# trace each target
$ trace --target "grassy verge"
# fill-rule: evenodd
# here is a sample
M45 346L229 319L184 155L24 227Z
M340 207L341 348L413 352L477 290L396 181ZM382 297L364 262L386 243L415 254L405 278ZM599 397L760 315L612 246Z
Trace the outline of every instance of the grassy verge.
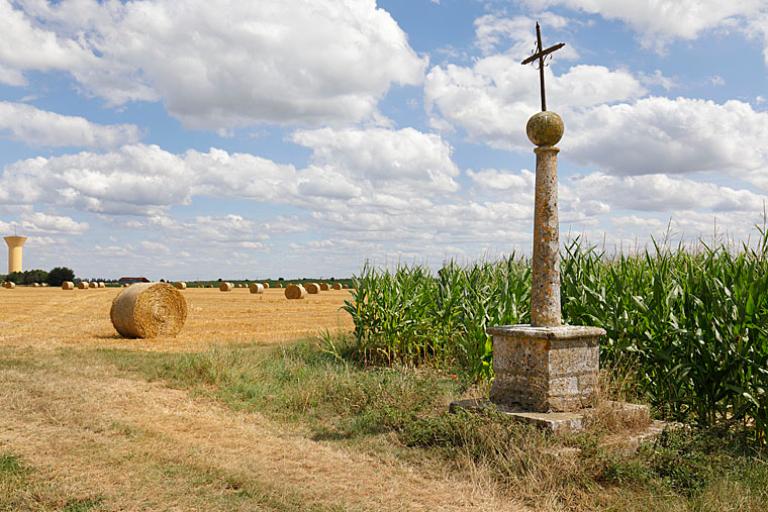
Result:
M480 393L467 388L452 375L427 368L364 368L314 343L305 342L280 348L249 347L217 348L206 353L184 354L161 354L114 350L99 351L100 356L127 371L224 402L236 410L258 412L280 422L292 424L314 439L346 443L382 456L418 461L423 467L462 472L469 478L492 480L500 490L525 499L536 508L576 510L768 510L768 459L764 453L754 451L738 431L686 430L666 433L655 445L644 446L636 455L601 446L599 431L559 439L511 422L499 414L447 414L447 404L455 398Z

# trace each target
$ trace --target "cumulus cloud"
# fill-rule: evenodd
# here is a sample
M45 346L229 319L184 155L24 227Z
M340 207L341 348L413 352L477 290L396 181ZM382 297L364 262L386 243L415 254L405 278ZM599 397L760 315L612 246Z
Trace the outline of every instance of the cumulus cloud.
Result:
M563 6L571 9L599 15L608 20L619 20L630 25L641 37L641 41L645 46L660 49L670 40L676 38L689 40L694 39L703 31L732 23L737 18L748 17L765 9L765 2L761 0L636 0L630 2L618 2L614 0L523 0L531 7L538 9L554 6Z
M744 188L740 189L715 183L659 174L636 176L614 176L599 172L583 175L578 175L561 178L559 185L559 199L561 211L573 218L588 218L623 211L672 214L677 211L692 210L707 211L719 214L726 212L761 212L768 197ZM478 171L467 171L473 186L489 198L515 198L523 204L532 203L535 178L534 173L524 169L518 172L495 169L485 169Z
M625 177L612 176L601 173L594 173L576 177L565 184L564 197L570 201L601 201L609 204L612 210L630 210L669 213L682 210L696 210L716 212L730 212L734 211L753 212L762 212L767 197L746 189L738 189L713 183L673 177L661 174Z
M21 10L14 7L10 0L0 0L0 32L3 36L0 40L0 83L13 86L21 86L27 83L24 72L28 70L44 71L81 69L93 63L93 55L74 40L67 37L61 37L54 32L38 25Z
M20 161L6 166L0 178L0 202L10 204L54 204L74 207L86 211L117 214L123 213L146 214L166 205L187 203L189 199L190 178L188 169L181 158L153 145L149 146L140 144L125 146L115 151L104 153L83 152L76 154L46 158L40 157Z
M566 28L570 22L567 18L548 12L538 14L535 19L527 16L506 17L495 13L487 14L476 19L474 23L475 27L475 45L486 55L502 50L510 54L518 57L530 52L534 47L535 39L532 33L531 29L536 21L540 21L550 31L558 31ZM579 57L576 51L572 46L568 45L557 53L559 59L573 59ZM545 40L544 45L548 44Z
M324 129L295 132L291 140L312 150L312 163L326 172L346 177L351 181L366 184L372 189L385 190L392 195L403 194L410 196L416 193L447 193L456 191L458 186L454 179L460 172L451 157L452 147L439 136L421 132L412 128L393 130L375 128L365 129Z
M723 103L685 98L642 97L647 93L638 80L625 70L612 70L599 66L576 65L560 74L547 70L549 104L565 118L566 132L560 146L564 150L563 157L617 175L656 174L660 173L677 174L712 171L734 173L765 189L768 185L768 149L763 142L768 139L768 113L754 110L748 103L732 100ZM434 67L428 74L425 87L426 102L438 126L460 127L474 140L497 148L530 150L530 144L522 128L530 116L538 110L535 71L518 65L507 55L494 55L479 60L471 68L451 65Z
M753 38L757 38L762 39L764 48L763 53L765 63L768 65L768 7L759 15L751 17L745 30L746 30L747 35Z
M40 157L19 161L7 166L0 176L0 203L13 205L50 204L71 207L96 213L145 215L160 225L168 220L162 213L170 206L188 204L194 196L236 197L269 202L322 208L328 201L385 204L394 207L410 204L431 196L452 193L459 188L454 178L460 173L451 157L452 147L438 135L423 133L413 129L390 130L377 128L336 130L327 129L298 131L293 135L294 141L312 150L311 163L302 170L254 155L228 152L214 147L207 152L191 150L181 154L173 154L155 145L133 144L102 153L88 152L46 158Z
M642 174L661 173L676 174L706 171L729 171L758 180L768 174L768 148L764 145L768 137L768 113L755 111L748 103L733 100L720 104L710 101L681 98L673 99L653 97L639 100L631 104L600 105L578 116L571 116L571 127L563 144L569 150L569 156L580 162L595 165L612 174Z
M229 153L223 150L213 148L204 153L189 149L182 157L186 168L190 195L233 196L269 201L284 200L296 195L296 169L291 165L280 165L270 160L246 153Z
M48 234L72 234L79 235L85 233L89 228L89 224L85 222L79 222L67 216L57 215L31 211L29 212L24 212L19 216L19 220L8 223L0 221L0 232L9 233L13 231L14 227L19 230L26 233L34 233L36 239L43 238Z
M79 147L108 148L138 142L141 134L137 126L128 124L118 125L100 125L78 116L68 116L42 110L23 103L0 101L0 137L8 138L36 147L64 147L68 146Z
M533 192L535 184L535 173L528 170L524 169L519 173L506 172L498 169L485 169L478 171L468 169L467 174L474 184L479 187L491 190L502 191L515 191L528 194Z
M88 230L89 226L87 222L78 222L68 216L52 215L39 212L35 212L31 214L25 214L21 216L22 221L22 225L26 230L51 233L72 234L81 234Z
M541 108L538 94L538 71L528 66L521 66L517 59L504 55L494 55L479 60L471 68L452 65L435 67L430 70L425 83L425 99L428 108L440 125L441 120L462 127L471 138L504 149L531 149L523 129L529 117ZM611 70L602 66L578 65L557 76L547 67L546 74L549 108L567 114L605 103L612 103L644 96L646 92L638 80L625 70ZM570 123L571 116L565 117Z
M341 123L376 118L376 104L393 84L412 85L421 83L427 59L417 55L409 45L405 34L386 11L377 7L375 0L314 0L245 2L238 0L140 0L124 3L87 0L53 3L31 0L19 3L19 9L12 9L7 0L0 0L4 13L12 16L15 29L28 39L39 32L69 52L58 68L69 70L83 87L116 106L132 100L162 100L169 112L191 128L222 129L259 123ZM0 65L12 70L45 69L30 56L11 57L0 52Z

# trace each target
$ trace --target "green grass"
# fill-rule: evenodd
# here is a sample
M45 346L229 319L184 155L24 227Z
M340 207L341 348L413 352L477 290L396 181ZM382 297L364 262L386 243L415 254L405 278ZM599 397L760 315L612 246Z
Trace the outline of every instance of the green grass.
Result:
M23 476L24 472L25 472L18 457L12 454L4 453L0 455L0 473L3 479L8 479Z
M467 393L467 386L450 374L433 368L391 367L366 367L343 357L347 348L338 342L332 351L327 344L305 342L281 348L247 347L214 349L207 353L185 354L160 354L101 349L98 354L121 369L222 401L237 410L254 411L304 430L308 436L328 442L341 443L385 457L396 457L469 475L487 474L501 490L537 506L544 499L565 510L727 510L736 502L740 506L729 510L768 510L768 460L764 452L756 450L745 430L691 429L668 433L659 442L631 455L601 446L599 432L557 438L515 423L491 410L484 414L447 414L447 403Z
M102 498L85 498L83 499L72 499L67 502L62 509L62 512L90 512L98 509L102 503Z
M432 414L445 409L452 397L461 392L462 386L453 376L430 369L374 368L364 371L354 363L346 362L310 343L302 343L291 347L274 349L257 346L242 348L215 348L204 354L168 354L162 355L114 350L99 351L102 355L123 369L140 372L149 379L163 379L172 385L217 398L237 409L264 412L283 421L288 421L308 426L314 436L346 438L400 429L415 417Z
M9 512L19 510L27 500L22 496L29 487L28 476L29 470L24 465L19 457L12 453L4 452L0 452L0 512Z

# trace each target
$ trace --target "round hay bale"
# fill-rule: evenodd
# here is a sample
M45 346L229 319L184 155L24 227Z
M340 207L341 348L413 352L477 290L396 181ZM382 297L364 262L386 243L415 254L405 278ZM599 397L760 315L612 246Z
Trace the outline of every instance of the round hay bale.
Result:
M98 288L98 284L95 282L89 282L88 285L89 288Z
M284 287L283 283L279 283L277 286L277 287L283 289L281 288L285 288Z
M185 282L175 282L173 286L177 289L183 290L187 288L187 283Z
M50 285L47 283L42 283L41 286L43 287L47 287Z
M64 290L74 290L75 287L73 282L69 281L66 281L62 283L61 289Z
M97 288L106 288L106 284L103 282L98 282L97 284Z
M3 287L7 289L14 289L16 286L17 285L13 282L8 282L10 281L3 283Z
M336 290L342 290L343 288L341 283L336 283L333 285L333 289Z
M308 283L305 287L306 291L310 294L317 294L320 292L321 288L319 284L315 283Z
M264 292L264 287L262 284L258 283L252 283L249 287L250 293L253 294L263 294Z
M323 291L329 291L330 287L327 283L320 283L320 290Z
M263 285L265 289L269 289L270 287L270 286L269 282L264 282Z
M175 336L182 328L186 320L188 311L186 301L181 293L168 283L137 283L120 292L113 301L110 313L110 317L113 325L120 335L127 338L151 338L159 336Z
M308 292L309 291L300 285L290 284L285 289L285 297L290 300L301 299L305 298Z
M36 283L38 282L34 283L33 282L33 287L40 287L40 283Z
M229 282L221 282L219 286L219 290L222 292L227 292L232 291L233 287L233 284Z
M88 289L89 287L89 283L85 281L82 281L77 285L78 289Z

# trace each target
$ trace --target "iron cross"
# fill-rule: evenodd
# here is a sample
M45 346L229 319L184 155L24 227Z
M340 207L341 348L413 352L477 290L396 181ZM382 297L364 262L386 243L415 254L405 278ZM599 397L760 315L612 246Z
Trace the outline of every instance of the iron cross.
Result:
M546 103L544 75L544 58L548 55L560 49L565 46L565 43L559 43L543 50L542 46L542 42L540 26L537 21L536 26L537 43L536 52L522 62L523 66L533 62L537 59L539 60L540 81L541 95L541 101L542 111L546 111Z

